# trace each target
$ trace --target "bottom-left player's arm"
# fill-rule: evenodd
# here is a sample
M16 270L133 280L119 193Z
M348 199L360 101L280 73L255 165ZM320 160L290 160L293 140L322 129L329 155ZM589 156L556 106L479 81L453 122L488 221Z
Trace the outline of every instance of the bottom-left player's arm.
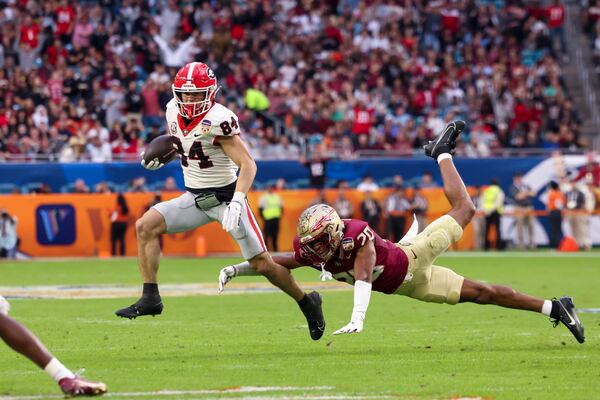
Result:
M255 276L260 275L255 269L251 267L249 261L245 261L238 264L227 266L220 271L219 278L219 294L223 291L226 284L235 277L240 276ZM303 266L302 264L296 261L293 253L288 253L290 254L276 255L272 256L274 262L290 270Z
M355 282L354 285L354 306L350 323L333 333L334 335L348 333L357 333L362 331L370 299L372 288L372 275L376 260L376 254L373 241L368 241L365 245L358 250L355 260L354 267Z

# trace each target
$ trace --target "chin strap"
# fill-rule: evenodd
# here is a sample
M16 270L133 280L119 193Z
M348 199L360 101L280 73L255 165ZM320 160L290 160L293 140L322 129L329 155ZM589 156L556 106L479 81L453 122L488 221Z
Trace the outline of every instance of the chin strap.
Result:
M332 274L331 273L331 272L325 270L325 263L320 263L319 266L321 268L321 272L320 277L321 281L325 281L332 280L334 279Z

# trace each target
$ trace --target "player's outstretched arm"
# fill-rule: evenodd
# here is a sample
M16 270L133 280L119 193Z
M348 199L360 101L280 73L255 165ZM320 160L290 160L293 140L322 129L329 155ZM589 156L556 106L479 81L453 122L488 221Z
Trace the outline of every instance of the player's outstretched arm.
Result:
M368 241L365 245L358 250L355 260L354 267L355 284L354 285L354 306L350 323L343 327L333 333L334 335L352 333L357 333L362 332L367 309L369 304L372 287L372 275L376 260L376 253L373 241Z
M219 137L219 142L224 152L240 169L235 191L233 198L227 207L223 216L222 225L225 231L229 232L237 228L240 218L243 204L255 177L257 168L255 162L249 153L243 141L236 135L232 137Z
M221 293L224 289L225 285L235 277L240 276L256 276L260 275L255 269L251 267L249 261L245 261L238 264L228 266L221 269L219 276L219 288L218 292ZM293 253L287 254L272 256L274 262L284 267L289 270L303 266L295 260Z

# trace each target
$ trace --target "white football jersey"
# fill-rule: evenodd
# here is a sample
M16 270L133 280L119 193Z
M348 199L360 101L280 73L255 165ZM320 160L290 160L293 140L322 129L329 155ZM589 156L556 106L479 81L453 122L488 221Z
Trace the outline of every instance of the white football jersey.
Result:
M179 114L176 102L173 98L166 106L166 116L169 133L177 139L176 143L181 159L181 165L183 170L185 186L194 189L218 187L222 187L232 183L237 179L238 167L224 152L218 142L218 136L229 137L240 134L240 129L237 116L230 109L216 102L202 119L197 118L186 126L183 117Z

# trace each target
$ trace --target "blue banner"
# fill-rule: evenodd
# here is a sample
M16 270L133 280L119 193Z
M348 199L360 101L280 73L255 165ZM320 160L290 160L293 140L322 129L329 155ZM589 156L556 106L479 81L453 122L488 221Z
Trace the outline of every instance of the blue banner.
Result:
M159 190L167 177L172 176L181 190L184 186L183 177L179 163L175 162L168 164L160 170L152 171L145 170L137 163L114 162L101 164L91 163L78 163L62 164L56 163L0 164L0 190L5 193L16 187L26 192L39 183L47 183L54 192L68 192L75 180L81 178L91 188L99 182L107 182L121 190L126 190L131 180L141 176L145 177L150 190ZM431 172L435 180L441 184L439 170L434 160L424 159L369 159L346 161L333 160L326 163L327 186L333 186L338 180L343 179L354 185L365 175L370 175L382 185L390 185L393 175L401 175L408 184L415 182L426 171ZM497 178L504 189L508 188L515 173L520 171L525 173L545 159L540 157L517 158L456 159L455 163L467 185L484 185L489 183L492 178ZM303 188L309 186L309 178L308 167L296 161L257 161L258 170L254 187L261 190L266 185L274 183L278 178L284 178L290 188Z

